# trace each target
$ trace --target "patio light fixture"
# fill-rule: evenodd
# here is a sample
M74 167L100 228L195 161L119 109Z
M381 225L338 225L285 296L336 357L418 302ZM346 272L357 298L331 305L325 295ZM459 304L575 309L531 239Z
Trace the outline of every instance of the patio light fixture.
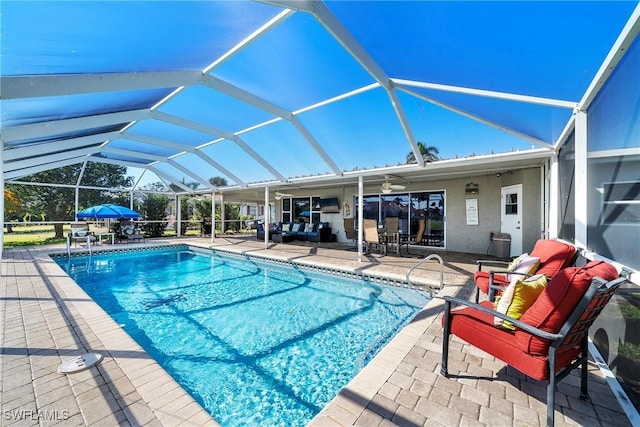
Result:
M470 195L475 195L479 194L479 185L476 183L470 182L466 184L465 189L465 194Z

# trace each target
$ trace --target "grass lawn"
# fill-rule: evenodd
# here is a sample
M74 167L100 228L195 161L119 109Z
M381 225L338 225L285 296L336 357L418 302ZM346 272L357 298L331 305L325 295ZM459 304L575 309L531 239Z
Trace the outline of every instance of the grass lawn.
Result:
M53 225L21 225L17 226L13 226L11 233L4 232L4 247L7 248L23 246L42 245L60 243L64 243L66 239L56 239ZM65 233L70 229L68 224L63 227Z
M53 225L18 225L12 227L12 232L8 234L5 230L4 237L4 248L8 248L26 246L44 245L62 243L66 243L66 238L56 239ZM190 236L200 236L200 230L190 230L188 229L183 232L183 235ZM95 232L107 230L103 227L97 227L91 224L90 229ZM63 234L66 235L70 230L70 224L63 224ZM165 237L175 236L175 231L169 230L164 233Z

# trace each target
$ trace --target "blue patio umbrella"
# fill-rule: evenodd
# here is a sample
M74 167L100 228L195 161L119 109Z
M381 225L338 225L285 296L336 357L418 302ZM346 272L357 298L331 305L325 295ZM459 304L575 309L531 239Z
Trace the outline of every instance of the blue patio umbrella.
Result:
M114 204L102 204L87 208L78 212L77 214L77 218L91 218L104 219L108 218L119 219L123 218L126 219L130 219L139 218L140 214L128 208Z

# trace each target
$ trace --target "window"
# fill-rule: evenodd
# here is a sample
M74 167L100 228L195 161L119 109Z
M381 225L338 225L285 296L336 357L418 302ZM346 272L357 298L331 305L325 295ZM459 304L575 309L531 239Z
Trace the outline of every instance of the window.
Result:
M283 198L282 201L282 221L285 222L291 222L291 199L289 198Z
M640 181L622 182L605 183L603 186L603 209L602 207L603 224L608 225L633 225L640 226Z
M574 188L575 184L574 180L575 174L575 140L573 132L560 150L558 158L559 172L559 213L560 217L559 228L559 237L569 242L575 243L575 193Z
M516 193L511 193L506 195L505 206L505 214L508 215L517 215L518 213L518 200L517 198L518 194Z

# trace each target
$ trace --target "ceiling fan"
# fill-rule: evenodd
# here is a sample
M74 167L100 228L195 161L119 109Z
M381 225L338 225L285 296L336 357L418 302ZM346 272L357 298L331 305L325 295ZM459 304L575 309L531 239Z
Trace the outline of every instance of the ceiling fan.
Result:
M290 197L294 196L292 194L288 194L277 191L275 193L275 200L280 200L284 197Z
M391 193L392 190L403 190L407 187L404 185L396 184L392 184L389 180L390 176L389 175L385 175L385 182L382 183L381 189L382 193L386 194Z

